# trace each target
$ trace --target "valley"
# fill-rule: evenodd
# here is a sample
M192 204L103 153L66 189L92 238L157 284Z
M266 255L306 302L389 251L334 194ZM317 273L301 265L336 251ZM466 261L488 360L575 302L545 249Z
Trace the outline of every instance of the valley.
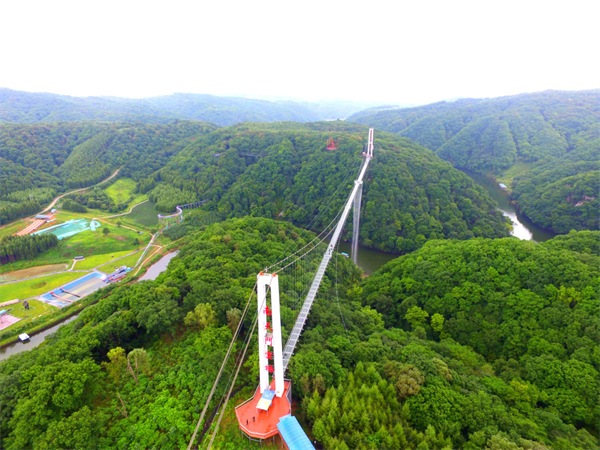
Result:
M13 110L14 123L0 124L0 156L5 177L0 178L0 299L22 301L6 307L23 319L0 331L0 344L13 343L0 352L0 433L3 448L186 448L204 409L212 418L203 424L214 431L219 415L212 415L232 391L217 433L200 434L199 446L214 438L214 448L274 448L280 444L251 442L240 432L234 409L255 394L260 367L255 330L257 273L277 273L280 288L282 340L291 337L335 227L369 151L367 143L370 123L387 130L375 129L374 153L362 182L359 229L348 219L320 282L285 375L292 383L292 412L310 439L324 448L597 449L600 358L597 339L600 278L600 233L592 213L598 199L592 179L599 159L589 91L572 95L576 105L546 107L546 93L498 100L464 100L415 108L358 113L355 121L318 122L278 116L232 124L199 122L200 108L190 103L187 117L180 116L181 105L162 98L155 110L143 102L101 101L89 113L104 121L54 122L51 107L43 121L26 120ZM122 265L135 268L123 278L60 308L38 300L53 291L72 299L72 282L86 276L86 284ZM157 215L172 213L178 205L202 201L198 208L183 211L183 223L160 224ZM43 210L54 215L33 234L15 237ZM360 245L355 266L350 243L356 231ZM489 176L506 183L517 208ZM17 333L32 333L30 344L14 343ZM53 99L73 103L72 115L85 103L75 99ZM551 121L540 111L557 112ZM581 118L574 126L565 117ZM33 312L23 309L27 298Z

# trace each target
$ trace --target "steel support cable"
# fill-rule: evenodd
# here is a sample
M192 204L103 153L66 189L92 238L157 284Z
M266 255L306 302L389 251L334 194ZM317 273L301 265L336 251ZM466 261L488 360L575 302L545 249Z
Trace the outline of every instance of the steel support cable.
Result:
M225 357L221 366L203 410L188 446L186 450L190 450L196 437L197 433L211 401L223 371L240 330L247 312L250 303L256 291L258 280L257 280L249 297L248 301L240 319L240 321L231 341Z
M316 215L302 232L301 236L304 236L308 231L312 231L312 228L317 219L326 212L331 204L335 198L335 196L340 189L347 181L354 172L354 164L344 179L338 186L330 198L324 209ZM281 254L285 254L294 243L288 245L288 247ZM360 166L362 166L363 161L361 160ZM285 259L281 261L283 261L288 258L283 258ZM330 223L328 226L332 225Z
M336 260L336 280L335 291L337 303L340 313L341 318L349 343L351 343L349 336L348 330L347 330L341 307L339 300L338 289L338 269L339 247L339 240L337 245Z
M255 329L257 324L259 314L261 310L265 307L270 289L271 280L267 286L267 291L264 299L260 306L254 319L250 334L243 352L242 356L238 360L238 362L234 378L226 397L225 396L225 401L221 408L221 411L214 431L208 446L207 450L211 450L210 449L218 431L221 421L225 411L238 375L244 360L247 350L249 346Z
M245 347L241 358L237 366L234 378L226 397L225 401L221 408L221 411L214 430L209 443L207 449L210 450L211 447L218 432L219 426L225 411L239 373L240 369L242 365L247 351L250 344L250 339L249 339ZM250 338L252 337L257 325L258 313L253 323L250 335Z
M326 232L337 220L343 209L343 207L330 223L325 227L323 231L309 242L302 247L283 259L277 262L266 268L266 271L268 271L274 267L280 265L285 261L297 254L313 243L316 240L320 238L322 234ZM333 230L333 229L325 236L327 237ZM322 243L322 238L321 240L319 243Z
M319 247L317 246L322 243L334 230L331 230L327 235L317 243L314 247L307 251L302 255L295 260L273 272L274 273L276 274L284 270L292 265L297 261L302 259L307 255Z
M343 213L343 207L335 217L325 229L309 243L303 247L287 257L280 261L266 268L268 270L282 263L291 257L297 254L320 237L332 224L338 220L338 217ZM326 239L334 231L333 227L322 239L309 250L299 257L290 263L283 267L282 267L272 273L278 273L295 263L296 261L301 260L305 256L311 252Z

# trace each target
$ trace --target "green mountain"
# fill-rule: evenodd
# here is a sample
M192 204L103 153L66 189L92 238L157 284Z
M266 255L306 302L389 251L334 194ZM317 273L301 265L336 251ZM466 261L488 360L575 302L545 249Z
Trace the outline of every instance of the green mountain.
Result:
M516 177L513 183L512 197L517 201L522 211L535 222L546 228L550 228L559 233L566 233L570 230L599 230L600 192L600 124L586 135L587 139L579 144L570 152L557 159L533 168L526 174Z
M165 167L139 183L139 191L147 192L159 211L172 212L176 205L204 199L210 201L204 208L222 213L226 217L258 216L284 218L301 227L325 228L343 205L361 164L367 129L363 126L341 122L323 122L310 124L287 123L269 124L252 123L219 129L196 140L172 158ZM420 247L426 240L445 238L468 239L475 236L492 237L507 237L506 219L498 212L489 196L468 177L441 160L434 153L407 140L384 132L376 134L375 153L364 186L360 239L364 245L386 251L406 253ZM338 150L325 150L328 136L338 139Z
M507 184L520 209L537 224L562 234L572 229L598 229L598 204L593 202L600 197L599 184L594 182L600 161L600 90L574 92L552 91L490 99L464 99L453 102L441 102L420 107L382 111L369 115L363 113L351 116L348 120L366 124L399 134L435 151L440 157L450 162L456 167L495 177Z
M424 339L439 340L440 346L433 349L439 354L453 357L461 352L449 350L447 346L456 343L467 346L485 359L470 375L447 377L439 383L426 382L417 396L407 400L414 422L422 428L444 417L449 428L461 423L468 427L471 423L492 426L484 434L498 430L510 435L512 426L519 430L528 421L530 426L527 437L555 448L576 448L576 438L567 438L549 422L551 414L575 429L586 427L597 436L600 356L597 337L599 300L597 295L600 279L598 252L600 232L573 232L542 244L514 239L487 240L477 239L464 242L438 241L428 243L420 250L390 262L366 280L362 294L362 304L380 311L387 328L408 330ZM403 360L425 369L431 350L422 349ZM465 366L447 363L449 370L431 367L441 377ZM479 392L464 401L457 394L465 387ZM465 433L461 435L474 441L477 432L474 428ZM507 402L513 405L510 413L500 403ZM490 373L480 378L485 367ZM509 419L511 413L521 417ZM480 446L453 448L481 448L482 440ZM419 400L424 389L428 393Z
M590 236L574 233L557 246L510 239L430 242L417 252L395 259L366 281L350 260L335 254L336 265L330 264L289 369L300 419L310 435L328 449L372 448L557 449L597 449L598 397L598 257L566 248L587 248ZM39 347L12 356L0 364L0 444L4 449L40 448L184 448L188 443L244 307L256 280L256 273L314 237L284 221L246 217L215 224L189 238L158 280L107 287L88 300L98 300ZM240 435L232 406L250 397L257 387L257 347L252 345L235 387L242 390L228 405L214 448L260 448ZM281 274L283 319L288 331L300 285ZM236 353L249 333L252 314L245 320ZM228 387L220 383L209 412L214 410ZM226 366L223 380L228 380L234 366Z
M106 178L119 167L120 175L137 180L147 176L164 166L172 156L182 149L197 136L217 128L212 124L188 121L174 121L168 124L143 124L82 122L27 125L15 124L0 124L0 201L0 224L39 211L41 204L47 203L57 194L71 189L90 186ZM30 201L36 203L27 206Z
M73 97L47 93L31 93L0 88L0 122L18 123L67 122L92 120L118 122L167 123L177 119L198 120L225 126L247 121L269 122L278 121L292 121L305 122L344 118L364 108L362 103L336 101L313 102L287 101L272 101L235 97L224 97L202 94L187 94L183 93L140 99L129 99L114 97Z

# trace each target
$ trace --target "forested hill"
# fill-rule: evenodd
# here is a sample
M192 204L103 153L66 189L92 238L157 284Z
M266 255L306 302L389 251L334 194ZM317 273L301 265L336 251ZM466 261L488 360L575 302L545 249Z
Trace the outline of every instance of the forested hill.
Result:
M215 130L216 126L207 123L188 121L176 121L164 125L142 124L85 122L28 125L12 124L0 124L0 202L0 224L37 212L57 194L71 189L90 186L102 180L120 167L120 176L130 177L136 180L145 177L164 166L172 156L176 154L197 136Z
M323 122L310 124L287 123L269 124L247 124L219 129L196 140L177 155L160 171L139 183L140 191L148 193L160 211L173 211L176 205L202 199L211 200L205 208L219 211L229 217L256 216L285 218L300 226L322 229L334 218L350 191L362 160L361 156L367 134L367 127L343 122ZM468 239L475 236L494 237L508 236L506 221L498 211L489 196L468 177L441 160L434 153L407 140L382 131L376 135L375 152L364 186L360 241L365 245L392 252L408 252L420 247L427 239L448 238ZM339 140L338 150L326 150L326 140L331 136Z
M362 294L363 304L380 311L387 327L403 329L444 344L435 351L445 353L441 348L452 342L467 346L484 357L487 364L481 363L479 373L487 369L490 377L476 381L475 370L470 376L450 377L438 384L427 382L415 397L408 401L411 413L429 417L420 424L434 423L433 416L442 415L449 426L468 417L467 423L491 424L498 419L505 425L495 424L507 434L527 426L529 439L539 440L556 449L577 448L577 440L573 437L559 443L555 439L566 438L564 425L550 425L553 417L577 428L587 427L597 437L599 420L598 397L600 393L599 313L600 261L597 256L600 232L583 231L559 237L542 244L512 238L499 240L437 241L428 243L420 250L392 261L366 280ZM483 384L476 397L462 402L457 395L463 385L473 389L471 382ZM432 351L423 348L404 361L424 368L428 365L421 359ZM496 409L499 400L512 403L511 412ZM513 413L525 415L526 421L509 416ZM477 413L467 413L477 404ZM449 366L452 372L462 366ZM418 401L422 394L428 402ZM447 356L459 354L448 350Z
M589 139L568 153L557 159L533 168L526 173L515 177L513 184L512 197L518 203L521 210L536 223L559 233L566 233L570 230L600 229L600 125L588 134Z
M365 104L337 101L317 102L317 103L293 101L271 101L234 97L225 97L201 94L187 94L183 93L140 99L129 99L113 97L73 97L47 93L31 93L0 88L0 122L23 123L54 122L67 122L89 120L154 123L166 123L178 119L196 120L210 122L220 126L225 126L246 121L270 122L275 121L292 121L305 122L329 119L341 119L365 107Z
M508 169L517 162L534 162L557 158L589 141L589 132L597 128L600 121L600 90L574 92L562 91L551 91L488 99L463 99L452 102L441 102L419 107L383 111L367 116L350 116L348 120L369 125L407 137L422 145L435 151L443 158L452 162L455 166L483 173L499 173Z
M537 224L562 234L572 229L599 229L598 216L600 186L596 181L600 176L600 90L575 92L552 91L489 99L465 99L452 102L442 102L415 108L383 111L370 115L356 115L348 119L399 134L433 150L441 157L457 167L496 177L507 184L521 210Z
M330 264L287 372L299 408L295 411L311 436L328 449L386 448L391 449L597 450L598 413L598 272L597 256L585 253L595 235L573 233L554 245L509 239L430 242L417 252L395 259L366 281L352 262L335 252L336 264ZM0 447L7 449L186 448L256 278L256 273L314 237L290 224L262 218L243 218L215 224L191 237L158 280L111 286L91 295L99 301L48 338L44 345L12 356L0 364ZM240 435L232 406L249 398L257 387L257 346L251 345L235 387L243 389L230 403L213 448L261 448ZM284 324L293 321L298 285L281 276L282 314ZM215 410L227 387L221 382L209 410ZM239 344L248 336L253 316L246 317ZM228 380L233 367L228 365L222 380Z

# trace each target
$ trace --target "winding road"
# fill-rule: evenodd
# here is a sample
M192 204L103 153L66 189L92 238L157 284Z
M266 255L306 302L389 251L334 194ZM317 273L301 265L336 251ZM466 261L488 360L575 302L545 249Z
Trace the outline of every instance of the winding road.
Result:
M51 204L41 211L41 213L45 212L53 208L57 201L66 196L71 194L89 189L102 184L108 181L117 175L120 169L117 169L111 176L100 182L94 185L67 192L55 198L51 203Z

